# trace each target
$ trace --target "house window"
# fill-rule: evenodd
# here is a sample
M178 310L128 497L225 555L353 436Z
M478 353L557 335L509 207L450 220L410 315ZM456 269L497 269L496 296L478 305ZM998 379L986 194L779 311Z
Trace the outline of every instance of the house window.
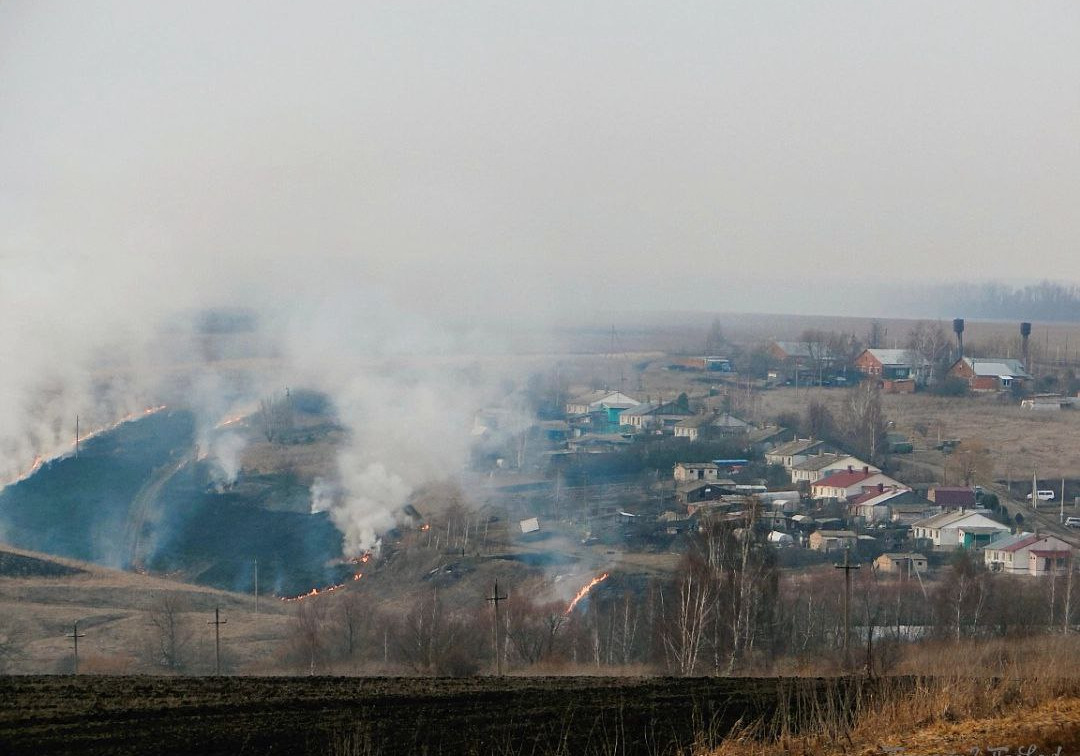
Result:
M1001 379L1001 383L1002 387L1007 388L1011 385L1011 378L1004 377L1002 378Z

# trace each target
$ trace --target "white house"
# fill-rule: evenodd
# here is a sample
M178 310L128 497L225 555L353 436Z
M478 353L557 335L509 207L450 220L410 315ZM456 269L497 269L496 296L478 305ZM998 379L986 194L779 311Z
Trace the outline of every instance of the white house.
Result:
M1061 539L1051 535L1041 536L1026 532L995 540L983 548L984 563L991 570L1011 574L1043 575L1052 572L1056 574L1066 574L1073 547Z
M703 432L707 431L717 436L730 438L748 433L754 426L728 413L722 414L704 413L678 421L674 427L674 436L696 440Z
M874 488L903 487L899 482L882 473L863 468L857 471L850 471L836 472L815 482L811 486L811 498L816 500L833 499L842 502L846 502L861 495L866 491Z
M987 509L974 511L958 511L946 512L914 523L911 527L912 538L929 541L935 548L945 548L961 546L968 547L980 545L978 541L991 541L995 536L1000 537L1010 532L1008 527L986 517Z
M835 472L867 469L872 472L880 472L879 468L864 462L856 457L841 453L822 453L809 456L801 462L794 465L790 468L791 479L793 483L805 482L813 483Z
M673 473L674 479L677 483L684 483L694 481L717 481L719 478L719 469L716 464L707 462L694 463L684 462L680 462L675 464Z
M565 412L569 415L584 415L604 409L627 409L640 405L639 401L621 392L603 389L589 392L578 396L567 402Z
M793 466L804 461L812 454L827 452L836 453L837 449L832 445L824 441L811 439L796 439L796 440L782 444L765 453L765 462L770 465L781 465L790 471Z
M849 502L851 514L863 518L865 523L870 524L889 521L891 514L890 500L900 497L910 491L903 487L898 488L881 486L880 488L873 488Z

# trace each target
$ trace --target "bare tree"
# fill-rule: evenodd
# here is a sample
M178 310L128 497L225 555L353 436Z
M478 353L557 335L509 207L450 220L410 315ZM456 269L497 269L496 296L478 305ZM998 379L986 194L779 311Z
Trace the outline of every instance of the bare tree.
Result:
M362 595L355 592L349 592L339 598L338 615L341 631L342 655L349 660L353 660L359 651L361 645L367 637L370 630L371 615L370 608Z
M507 614L507 636L512 647L520 659L527 664L534 664L550 657L554 653L556 641L561 631L568 621L564 605L557 602L538 605L521 604Z
M976 439L968 439L957 445L951 454L947 457L945 462L946 468L955 469L960 482L965 486L992 482L994 469L994 462L989 449L983 441Z
M846 438L854 453L865 457L868 461L875 463L880 460L885 445L886 421L880 395L880 387L869 382L863 385L852 388L848 394L843 421L843 426Z
M723 332L722 324L719 319L714 319L706 338L704 355L709 356L714 356L721 355L726 347L727 342Z
M189 654L193 631L183 615L189 608L187 601L175 592L164 592L157 595L149 611L149 625L152 629L153 636L151 653L155 663L175 672L182 672L190 662Z
M906 346L920 364L924 361L929 364L929 370L925 377L925 383L933 383L936 379L938 373L943 373L947 367L947 363L952 353L952 343L942 323L938 322L919 321L912 328L907 337ZM919 364L914 366L917 371L923 366Z
M292 637L293 641L306 664L310 675L314 675L318 666L322 663L325 646L325 640L323 636L323 630L325 622L326 608L323 602L314 598L298 602Z

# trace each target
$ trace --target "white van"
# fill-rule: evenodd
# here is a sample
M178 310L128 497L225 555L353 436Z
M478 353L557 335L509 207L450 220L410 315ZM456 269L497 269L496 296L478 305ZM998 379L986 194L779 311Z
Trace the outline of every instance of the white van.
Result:
M1038 490L1037 495L1038 499L1042 501L1053 501L1055 498L1055 492L1052 490ZM1025 498L1030 501L1032 497L1030 493Z
M1067 527L1080 529L1080 517L1071 516L1066 518L1064 523Z

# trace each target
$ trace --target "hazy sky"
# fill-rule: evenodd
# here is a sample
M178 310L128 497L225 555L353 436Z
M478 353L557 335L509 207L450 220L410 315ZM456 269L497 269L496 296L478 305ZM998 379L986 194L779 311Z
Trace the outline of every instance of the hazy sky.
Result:
M76 298L91 311L247 301L300 308L331 291L340 296L380 297L431 313L523 313L553 309L648 308L842 311L862 280L968 278L1080 280L1080 4L1073 2L603 2L172 2L27 2L0 2L0 293L29 321L44 300Z

